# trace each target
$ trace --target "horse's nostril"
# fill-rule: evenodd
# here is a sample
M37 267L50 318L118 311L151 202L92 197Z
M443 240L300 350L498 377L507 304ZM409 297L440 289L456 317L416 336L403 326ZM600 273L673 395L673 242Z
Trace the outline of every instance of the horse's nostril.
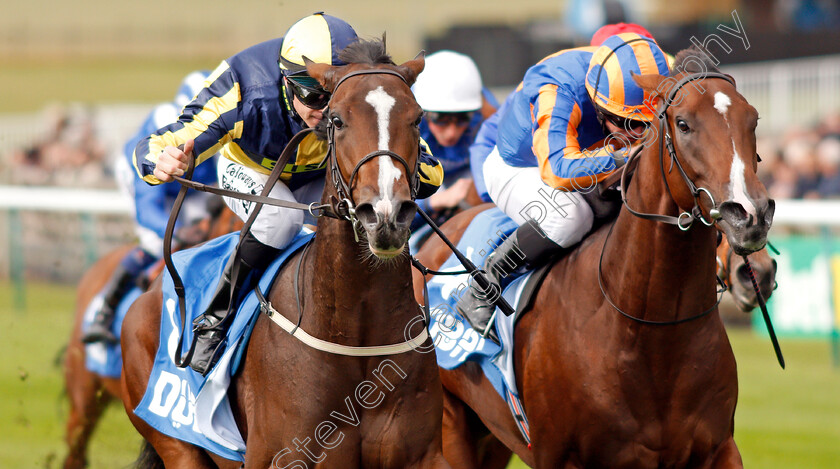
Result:
M720 213L723 219L731 224L737 224L741 225L747 221L748 213L740 203L727 201L721 204L719 208Z
M355 208L355 212L356 216L363 224L368 225L374 225L378 222L378 218L376 213L372 204L368 203L364 203L359 205Z
M406 225L411 223L414 218L417 211L417 206L415 202L408 200L400 202L395 221L399 225Z

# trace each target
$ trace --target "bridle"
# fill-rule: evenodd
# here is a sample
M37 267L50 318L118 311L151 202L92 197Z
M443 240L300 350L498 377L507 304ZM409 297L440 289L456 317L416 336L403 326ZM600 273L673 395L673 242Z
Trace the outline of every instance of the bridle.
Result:
M619 186L623 205L633 216L677 226L681 231L687 231L696 219L708 227L714 225L721 216L709 189L697 187L685 171L679 160L671 137L667 111L677 93L685 85L695 80L710 78L717 78L725 80L735 86L734 80L722 73L713 72L711 73L695 73L685 76L674 85L658 112L660 145L659 146L660 171L668 193L672 194L666 175L664 155L666 147L671 160L670 172L675 165L694 198L694 205L690 211L685 211L676 216L640 212L632 209L628 204L626 195L627 173L633 162L642 152L635 152L631 154L623 169ZM643 319L626 313L613 302L606 291L602 277L602 265L607 242L615 225L613 224L605 238L598 264L598 281L603 296L614 309L624 316L637 322L648 325L676 325L702 318L716 309L728 287L718 275L717 280L720 287L717 291L717 300L711 307L695 315L671 321L655 321ZM707 221L703 215L700 200L702 192L708 196L712 203L709 213L711 221ZM689 220L686 225L683 220Z
M668 173L676 166L694 199L694 205L690 211L684 211L677 216L644 213L636 211L629 206L626 196L626 186L627 168L631 166L629 160L622 171L620 187L622 202L629 212L638 217L677 226L680 230L687 231L696 219L708 227L714 225L721 216L711 192L703 187L697 187L688 175L680 162L674 147L667 112L676 95L684 85L692 81L711 78L717 78L725 80L735 86L734 82L730 76L721 73L713 72L711 73L696 73L684 76L681 80L676 83L665 100L657 116L659 123L659 141L660 171L668 192L672 193L667 180L664 157L666 147L672 163ZM701 205L701 196L704 192L711 202L709 213L710 222L704 217ZM630 159L638 158L641 152L635 152ZM683 220L687 220L687 224L683 224Z
M344 177L339 167L335 136L336 127L329 114L329 104L326 113L326 130L328 145L328 151L329 169L334 188L338 198L330 202L334 212L353 224L354 234L358 243L358 233L361 226L355 214L356 205L352 193L356 177L359 171L364 164L379 156L388 156L400 163L404 168L410 185L411 201L415 200L419 189L420 182L419 173L421 148L418 144L418 152L414 169L411 170L406 159L394 152L387 150L376 150L369 153L357 162L352 171L348 182ZM348 79L356 76L377 74L397 76L408 87L407 79L397 72L389 69L365 69L351 72L342 77L335 85L332 92L333 97L340 86Z
M350 221L353 226L354 235L358 243L361 225L355 214L355 203L352 196L352 190L355 179L362 165L378 156L389 156L402 164L411 185L411 201L415 200L420 184L419 173L421 148L419 144L414 172L404 158L391 151L379 150L369 153L356 164L348 182L344 179L337 162L338 156L335 143L335 127L332 120L327 119L328 152L327 157L330 162L330 172L338 198L333 197L329 204L304 204L272 198L269 194L298 146L313 129L309 128L303 129L292 137L277 160L266 182L260 195L243 193L205 185L190 180L195 166L195 158L191 159L184 177L173 177L182 186L171 211L164 239L164 260L173 282L175 292L179 299L178 308L182 327L174 357L176 366L185 368L190 362L195 350L195 334L186 354L182 354L186 327L185 286L171 259L172 236L177 218L188 188L257 203L241 231L240 240L232 256L237 257L241 244L264 204L306 211L316 218L324 216ZM281 315L276 313L257 288L256 292L263 312L269 315L274 322L311 347L331 353L354 356L368 356L398 354L414 350L428 339L428 332L425 327L421 334L400 344L371 347L354 347L335 344L311 337L299 328L300 316L297 325L288 321ZM384 74L397 76L408 87L408 81L398 72L387 69L365 69L349 73L341 78L333 89L333 94L349 78L361 75ZM230 275L232 284L238 275L239 263L234 262Z

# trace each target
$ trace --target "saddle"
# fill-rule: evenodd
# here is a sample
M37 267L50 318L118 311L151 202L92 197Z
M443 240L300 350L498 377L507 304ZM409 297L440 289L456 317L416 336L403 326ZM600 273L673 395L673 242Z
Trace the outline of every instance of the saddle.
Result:
M589 234L594 232L600 227L615 220L621 208L621 197L619 189L621 175L621 171L616 170L596 185L594 189L582 194L584 199L592 209L594 217L593 226ZM562 254L551 259L545 264L533 271L523 287L518 302L515 307L514 325L522 315L533 303L534 297L551 268L564 256ZM629 181L638 164L638 158L632 158L627 169L627 180ZM563 254L570 252L576 247L574 246L567 250L563 250Z

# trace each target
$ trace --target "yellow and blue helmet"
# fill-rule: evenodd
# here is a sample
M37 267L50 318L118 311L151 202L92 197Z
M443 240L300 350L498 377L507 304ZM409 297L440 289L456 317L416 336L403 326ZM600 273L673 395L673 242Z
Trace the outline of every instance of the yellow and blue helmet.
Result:
M335 65L345 65L338 57L340 52L348 45L357 39L356 32L348 23L340 19L321 12L317 12L298 21L290 27L283 38L279 60L279 64L284 74L289 75L305 72L304 56L314 62Z
M608 37L592 56L586 78L586 87L593 104L615 115L625 118L649 121L654 118L653 111L644 103L649 97L643 89L636 84L630 72L637 74L658 74L664 76L669 76L668 62L665 55L654 40L635 33L623 33Z

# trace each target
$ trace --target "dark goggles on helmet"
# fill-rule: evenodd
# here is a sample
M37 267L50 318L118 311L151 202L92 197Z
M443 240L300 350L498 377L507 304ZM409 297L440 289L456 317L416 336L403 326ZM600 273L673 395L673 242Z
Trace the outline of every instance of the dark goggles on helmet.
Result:
M474 112L470 111L464 112L437 112L429 111L425 113L425 117L431 122L440 126L446 126L453 124L460 127L468 124L473 118Z
M639 133L647 127L648 123L644 121L626 118L607 112L603 108L599 108L599 112L602 118L620 129L633 131L635 133Z
M329 102L331 95L320 86L317 81L310 77L302 75L300 76L291 76L287 77L287 84L294 95L304 106L314 109L323 109Z

